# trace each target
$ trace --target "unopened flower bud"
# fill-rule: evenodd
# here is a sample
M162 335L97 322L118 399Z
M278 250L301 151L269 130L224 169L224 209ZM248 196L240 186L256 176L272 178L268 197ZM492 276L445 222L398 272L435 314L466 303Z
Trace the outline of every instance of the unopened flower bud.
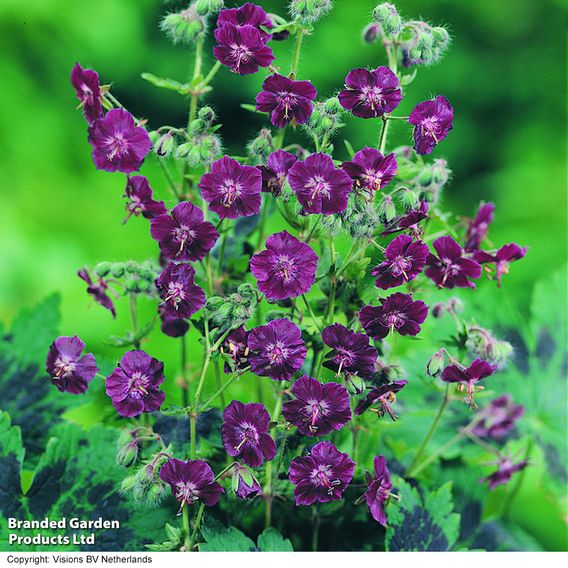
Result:
M348 391L351 395L358 395L364 392L366 387L365 383L363 379L357 375L347 374L345 378L346 382L346 387Z
M111 268L111 273L112 277L116 278L120 278L124 275L125 267L124 263L113 263L112 267Z
M289 8L290 13L294 19L305 25L311 25L315 23L328 13L332 8L332 0L291 0Z
M253 160L256 165L265 164L268 157L275 149L271 132L267 129L261 129L257 136L247 144L247 150L248 154Z
M420 203L418 195L412 190L404 187L401 191L401 196L400 201L406 211L413 211L417 209Z
M189 132L190 136L196 136L205 133L208 129L208 125L205 121L200 118L197 118L192 121L189 126Z
M464 304L462 300L460 298L456 297L450 297L447 302L447 305L448 309L452 311L456 314L462 313L464 309Z
M246 467L238 464L233 468L232 486L233 490L237 496L242 499L252 499L261 493L261 487L252 472Z
M443 351L439 350L431 356L427 363L426 370L427 374L432 377L436 377L440 375L445 365L445 359Z
M112 264L108 262L101 262L94 267L93 272L96 275L102 278L106 276L110 273L112 268Z
M207 124L211 125L216 119L216 115L212 108L208 106L204 106L199 110L198 114L198 118L205 122Z
M380 31L381 29L379 24L375 22L372 22L365 27L363 31L363 41L370 44L375 43L380 37Z
M439 49L445 50L448 46L450 42L450 36L448 32L445 28L441 27L435 27L431 29L432 37L434 42L434 46Z
M165 132L157 141L154 146L154 151L156 155L162 158L168 157L172 152L174 148L175 144L174 138L170 132Z
M396 216L396 208L393 200L390 195L383 195L381 202L379 206L379 215L382 221L386 224L393 220Z
M373 11L373 17L378 24L380 24L383 30L387 36L397 35L402 30L402 20L394 5L389 3L382 3L375 7Z
M441 302L434 305L431 312L433 317L438 319L441 318L446 310L446 304Z
M175 44L180 43L188 44L196 40L198 36L205 31L205 21L203 17L197 13L195 5L190 5L187 9L174 13L170 13L163 18L160 24L161 29L170 37Z
M138 456L139 448L138 444L136 440L132 440L120 449L117 454L117 463L124 467L129 467L136 463Z
M500 369L504 368L513 354L513 346L509 342L502 340L497 340L488 346L487 352L489 361L494 364Z
M209 14L213 14L221 10L224 6L224 0L196 0L195 5L195 9L198 15L205 16Z

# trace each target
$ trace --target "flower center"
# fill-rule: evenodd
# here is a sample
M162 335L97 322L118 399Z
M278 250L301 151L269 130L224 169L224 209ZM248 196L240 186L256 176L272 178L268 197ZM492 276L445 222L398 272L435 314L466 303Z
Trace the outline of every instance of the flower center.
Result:
M119 158L127 153L129 146L128 141L124 137L123 132L115 132L111 137L107 138L106 143L108 151L107 155L107 159L110 160L114 159L115 157L119 157Z
M277 94L279 104L284 107L284 114L285 118L289 118L289 110L294 106L296 106L297 102L297 95L286 91L283 91Z
M304 411L306 415L306 419L310 422L310 429L314 434L317 430L316 423L322 418L328 414L328 404L324 401L320 401L311 399L313 400L308 400L304 408Z
M398 329L404 325L406 318L405 313L395 311L391 311L386 313L379 318L381 324L386 327Z
M363 176L363 177L370 189L379 190L382 182L382 177L379 172L374 170L368 169Z
M331 188L328 182L320 175L315 175L317 176L312 177L305 186L305 188L311 191L311 194L309 204L318 196L329 198L330 196Z
M421 128L424 135L428 135L432 137L437 143L438 141L436 135L439 131L439 126L437 118L434 117L430 117L423 120L421 124Z
M254 445L258 445L259 437L257 429L255 426L249 423L243 422L237 429L238 434L241 438L241 440L237 447L236 445L234 450L239 451L244 444L248 442L250 444Z
M340 485L340 480L336 479L331 479L333 474L329 465L321 465L316 469L311 472L311 480L313 484L318 487L323 487L327 488L327 492L331 495L334 491L336 486Z
M183 503L192 504L199 499L199 492L194 483L188 482L183 482L181 481L176 483L176 499Z
M81 86L82 94L81 99L83 104L86 105L92 105L94 100L93 92L91 88L84 84Z
M294 262L289 257L285 256L280 256L277 260L275 268L275 274L281 278L284 282L288 282L293 279L293 275L296 267Z
M230 207L236 200L240 196L241 192L241 186L237 183L230 179L224 181L221 187L221 191L223 195L223 200L222 202L224 207Z
M288 355L288 348L284 346L283 342L276 342L276 343L268 345L265 350L266 355L270 361L271 364L276 365L280 365L284 363Z
M56 360L55 365L55 377L59 379L60 378L65 378L71 375L75 369L75 362L71 360L66 357L61 356Z
M409 279L407 273L412 267L412 263L410 259L402 256L398 256L391 264L390 271L393 276L397 277L403 275L405 279Z
M247 46L243 45L235 44L231 44L232 57L235 62L235 68L238 70L241 64L247 62L251 59L252 55L251 50Z
M375 106L380 107L383 102L384 91L379 87L374 86L372 87L367 86L362 89L362 93L360 97L363 102L367 102L371 107L372 110L375 110Z
M130 376L129 389L129 393L132 398L138 399L143 397L148 394L147 388L149 384L148 377L144 374L140 372L135 372Z
M339 365L337 373L339 375L342 369L348 368L353 365L355 360L355 356L353 352L349 351L342 347L336 348L336 353L333 358L335 363Z
M196 235L195 231L191 230L188 226L181 225L173 230L173 238L180 243L179 250L177 254L180 255L186 243L191 243L195 239Z
M167 294L163 301L167 302L171 302L176 310L177 310L179 303L185 299L185 293L184 288L182 283L178 282L170 282L168 286Z

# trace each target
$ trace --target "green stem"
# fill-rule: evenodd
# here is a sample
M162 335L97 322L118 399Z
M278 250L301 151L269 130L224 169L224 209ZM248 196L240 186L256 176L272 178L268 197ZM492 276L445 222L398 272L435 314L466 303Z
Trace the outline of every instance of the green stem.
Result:
M265 501L265 528L270 528L272 521L272 503L273 499L272 490L272 461L268 461L266 467L266 482L263 490L263 494ZM282 391L279 387L276 403L272 414L271 421L276 422L278 421L282 407ZM275 428L270 435L275 439Z
M409 477L414 477L434 461L445 452L459 442L465 437L465 433L462 431L457 434L435 452L433 453L425 460L413 469L409 469L406 475Z
M188 384L186 376L187 354L187 348L185 334L180 339L181 370L182 380L183 380L182 393L182 406L187 407L189 403L189 399Z
M211 69L207 75L204 80L200 85L200 87L203 87L208 85L222 66L222 65L218 60Z
M389 117L383 116L381 117L382 121L382 125L378 143L378 147L380 154L384 154L386 146L388 130L389 126Z
M191 536L189 518L189 508L185 505L182 512L183 516L183 528L185 537L184 538L184 546L187 550L191 550Z
M204 38L204 34L200 34L197 39L196 44L195 59L192 79L194 80L201 74L202 59ZM190 100L190 104L188 118L188 130L191 123L196 117L199 94L192 94Z
M318 552L319 534L320 522L319 503L317 503L313 510L312 523L312 552Z
M208 408L215 399L219 396L237 379L245 372L241 371L242 372L234 373L204 404L199 408L199 413L201 413ZM225 404L226 403L222 402L224 408Z
M166 164L164 159L158 157L157 159L160 167L168 183L169 188L173 195L178 201L182 200L174 180L169 169Z
M291 68L291 73L297 75L299 64L300 55L303 38L305 31L303 27L299 27L296 33L296 38Z
M265 227L268 209L268 196L267 194L263 196L261 210L261 214L259 224L259 231L257 244L256 251L260 250L264 242Z
M413 461L407 471L408 475L412 472L415 473L416 466L420 461L440 421L449 401L449 391L450 385L447 384L442 402L432 423L415 456Z
M511 512L511 508L513 503L521 489L526 473L527 469L525 468L520 472L516 483L513 489L506 496L501 509L500 516L505 519L509 517ZM533 449L534 441L530 439L525 454L524 460L529 460Z
M194 546L198 531L200 527L205 506L202 502L199 508L196 519L195 523L194 528L191 535L188 546L188 551L191 552L193 551L193 546Z
M132 332L135 337L138 332L137 302L136 294L130 292L129 303L130 313L132 324ZM136 349L140 349L140 339L135 339L133 343L135 348Z
M322 328L317 319L311 307L304 294L301 295L302 299L312 319L314 324L320 333L322 332Z
M326 324L330 324L333 318L335 311L335 299L337 282L337 278L334 273L331 277L331 288L329 298L329 303L328 312L326 320ZM336 256L334 240L331 237L329 242L330 246L330 256L331 266L333 266L335 271Z

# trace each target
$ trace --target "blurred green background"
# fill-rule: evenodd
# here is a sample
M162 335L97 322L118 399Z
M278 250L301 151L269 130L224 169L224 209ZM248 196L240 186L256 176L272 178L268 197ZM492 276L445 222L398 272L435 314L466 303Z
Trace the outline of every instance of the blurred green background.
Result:
M134 115L147 117L151 129L164 124L185 125L188 103L177 94L157 89L139 78L143 71L184 81L192 71L192 48L171 45L158 28L160 16L179 3L150 0L99 0L95 3L66 0L1 0L0 5L0 205L1 209L0 320L10 322L21 306L33 304L55 290L62 293L63 334L79 334L94 351L116 359L117 352L103 343L108 334L119 335L129 328L126 305L120 305L116 323L109 313L91 304L75 271L100 261L154 258L157 250L144 219L133 219L124 226L124 176L96 171L91 160L85 125L68 78L75 61L98 70L103 83L112 83L113 92ZM398 0L396 4L403 17L423 19L448 26L455 40L441 64L420 70L398 113L407 115L416 103L442 92L452 103L456 113L454 130L435 152L435 157L447 159L455 175L445 191L445 207L459 215L471 216L481 200L493 200L497 206L496 220L490 234L495 245L513 241L531 247L526 259L514 265L505 282L507 297L526 315L534 282L550 275L566 262L566 134L565 51L566 5L559 0ZM298 75L313 81L322 96L335 94L352 67L386 64L381 45L365 45L360 37L375 2L368 0L336 0L334 10L306 41ZM263 119L240 108L240 103L253 101L265 73L242 78L222 69L207 100L218 112L227 149L241 155L243 146L264 124ZM342 135L358 147L375 144L378 135L374 121L348 120ZM155 331L152 336L152 354L175 366L178 346ZM142 168L157 193L167 201L166 185L152 156ZM290 41L272 44L279 63L286 69L293 49ZM387 147L409 143L409 130L396 123ZM286 1L259 1L269 11L284 14ZM566 308L566 297L558 298L560 311ZM340 142L336 158L346 157ZM206 70L212 58L207 49Z

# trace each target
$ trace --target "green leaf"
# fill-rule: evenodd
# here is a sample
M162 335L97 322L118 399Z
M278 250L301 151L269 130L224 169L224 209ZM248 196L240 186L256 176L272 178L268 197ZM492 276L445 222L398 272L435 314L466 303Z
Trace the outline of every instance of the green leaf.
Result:
M390 551L450 551L455 544L459 533L460 515L453 512L454 508L451 497L451 483L447 483L435 491L429 491L423 490L421 495L418 490L402 479L397 479L395 486L399 489L400 502L389 505L388 512L388 524L386 534L386 548Z
M243 103L239 106L244 109L254 113L261 114L267 114L267 113L259 111L256 109L255 105Z
M291 541L288 539L284 539L280 533L275 528L268 528L261 533L258 538L258 549L262 552L293 552L293 547Z
M226 528L213 518L207 518L207 522L202 526L202 536L206 541L198 545L201 552L248 552L256 550L255 543L243 533L239 530L232 526Z
M181 94L187 94L190 88L190 84L186 83L181 83L175 80L167 78L162 78L150 73L142 73L140 77L145 80L157 87L162 88L169 90L175 91Z

